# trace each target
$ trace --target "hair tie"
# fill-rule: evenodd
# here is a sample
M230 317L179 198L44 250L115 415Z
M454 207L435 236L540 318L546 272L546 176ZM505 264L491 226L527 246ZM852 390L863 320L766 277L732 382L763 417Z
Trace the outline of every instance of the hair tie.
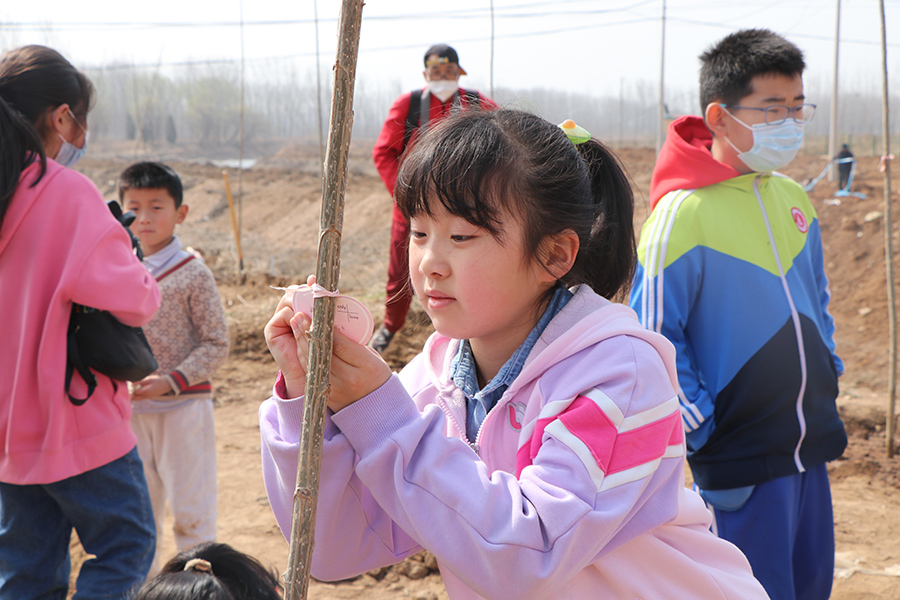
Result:
M583 128L575 124L574 120L568 119L558 125L572 142L577 145L587 141L591 138L591 134Z
M205 559L199 558L195 558L188 561L185 565L183 571L192 571L208 573L212 573L211 563Z

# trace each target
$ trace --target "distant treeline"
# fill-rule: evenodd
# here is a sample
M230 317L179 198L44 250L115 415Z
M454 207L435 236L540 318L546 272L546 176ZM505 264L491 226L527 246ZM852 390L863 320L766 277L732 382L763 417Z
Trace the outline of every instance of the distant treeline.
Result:
M242 101L240 72L231 65L203 65L181 70L173 77L113 64L101 69L87 70L98 90L98 99L91 116L92 134L112 140L138 140L146 142L193 143L212 148L238 147L242 111L245 143L249 145L268 139L317 139L320 120L317 110L321 107L321 122L326 136L329 117L331 84L323 73L318 103L315 73L303 73L283 65L256 66L246 74ZM658 90L656 82L641 80L621 83L600 96L538 87L517 90L502 88L494 90L494 98L503 105L531 110L556 123L571 118L612 146L651 145L655 144ZM864 155L877 145L873 142L881 133L881 94L877 85L872 82L840 97L840 141L866 140L859 149ZM363 77L358 77L355 90L353 136L370 139L377 136L392 102L403 91L397 83L374 86ZM818 104L817 115L807 130L811 138L827 138L830 120L830 87L819 81L806 81L807 100ZM666 99L667 119L700 112L696 89L667 87ZM893 118L892 135L900 133L900 119ZM900 98L893 97L892 106L900 106Z

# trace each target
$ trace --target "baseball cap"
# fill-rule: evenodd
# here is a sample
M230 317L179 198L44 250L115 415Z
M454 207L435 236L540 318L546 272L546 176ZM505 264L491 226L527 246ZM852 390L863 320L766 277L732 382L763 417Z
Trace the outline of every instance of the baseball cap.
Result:
M467 75L466 71L459 65L458 55L455 49L448 45L444 44L437 44L430 47L426 52L424 58L424 62L426 69L429 65L429 57L436 54L438 58L438 63L455 63L459 67L460 75Z

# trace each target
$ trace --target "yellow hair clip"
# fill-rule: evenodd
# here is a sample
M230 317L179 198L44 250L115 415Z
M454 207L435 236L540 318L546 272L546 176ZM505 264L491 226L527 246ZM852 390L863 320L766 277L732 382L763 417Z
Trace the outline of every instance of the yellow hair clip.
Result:
M558 125L566 134L569 139L576 145L580 144L589 140L591 135L587 130L575 124L574 120L568 119Z

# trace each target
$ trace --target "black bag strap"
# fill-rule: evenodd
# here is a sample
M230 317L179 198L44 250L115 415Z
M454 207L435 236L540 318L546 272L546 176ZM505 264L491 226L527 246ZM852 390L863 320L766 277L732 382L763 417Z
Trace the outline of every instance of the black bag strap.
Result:
M410 104L405 123L403 145L401 149L401 153L405 150L409 142L413 132L420 127L421 121L423 90L418 89L412 91L410 95ZM481 106L481 96L477 91L463 90L468 106L478 108ZM426 109L426 123L430 114L430 96L427 101L429 105ZM460 105L459 92L454 95L454 104Z
M480 94L476 91L464 90L464 94L466 98L467 102L470 107L480 108L481 102L481 98Z
M137 216L131 211L123 212L120 206L115 200L107 201L108 207L113 215L123 226L130 237L133 249L138 260L143 260L143 252L139 240L135 234L129 228Z
M418 128L420 122L421 102L423 90L419 89L411 92L410 97L410 104L405 123L405 128L402 148L401 153L405 150L414 130Z
M75 334L78 328L78 320L77 315L85 308L73 303L67 334L67 355L65 388L70 401L77 406L81 406L90 398L97 386L97 379L84 362L79 353ZM143 253L137 236L129 229L129 225L135 220L135 215L132 211L123 212L117 201L113 200L106 203L109 209L116 220L120 222L128 233L135 253L139 261L143 259ZM83 399L74 398L69 391L70 383L76 369L88 387L87 396Z
M73 304L73 308L70 316L70 320L67 333L67 357L65 387L68 396L70 400L74 405L79 406L83 405L91 396L97 387L97 381L95 376L84 363L79 353L75 334L78 326L77 317L81 305ZM87 395L82 399L74 397L69 390L72 377L75 369L86 383L88 388Z

